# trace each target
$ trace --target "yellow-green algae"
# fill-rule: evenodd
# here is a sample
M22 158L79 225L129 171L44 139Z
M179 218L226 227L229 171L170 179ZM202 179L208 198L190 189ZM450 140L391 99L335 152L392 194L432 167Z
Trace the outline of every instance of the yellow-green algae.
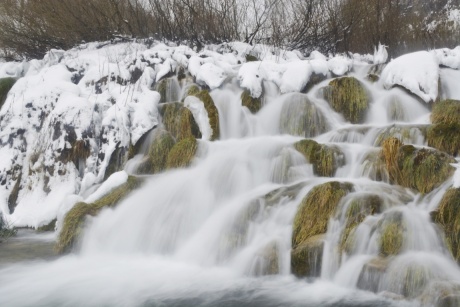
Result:
M327 87L324 88L324 97L336 112L341 113L345 118L347 120L354 124L363 123L365 119L366 112L369 107L369 97L363 85L355 77L345 77L332 80Z
M173 103L167 103L162 105L161 108L162 121L164 126L167 131L169 131L176 140L179 141L183 139L192 137L199 138L202 136L199 128L190 110L183 105L183 104L179 102Z
M322 257L323 251L324 246L325 234L320 235L312 236L291 251L291 273L298 277L319 277L321 272Z
M350 183L334 182L329 182L316 186L305 196L300 205L295 216L293 225L292 246L294 249L301 244L313 236L326 233L329 219L335 211L341 199L350 192L351 192L354 186Z
M175 144L169 153L167 158L166 167L167 169L176 168L181 168L189 166L194 158L198 148L198 141L194 138L187 138L182 140Z
M411 145L405 145L396 138L389 138L383 142L382 155L392 182L396 183L405 187L411 188L416 190L423 194L429 193L452 176L455 170L451 163L455 163L455 159L451 156L445 153L439 151L424 148L418 149Z
M280 129L281 133L285 133L293 135L303 136L308 138L310 137L314 137L328 131L329 126L327 121L321 110L317 108L315 104L310 101L307 95L299 93L294 93L287 96L287 100L283 105L280 117Z
M0 109L1 107L5 101L9 92L15 83L16 81L16 79L12 78L0 78Z
M449 188L445 193L438 207L438 208L432 216L435 223L436 223L441 227L445 234L445 239L448 247L454 259L460 264L460 188Z
M313 140L307 139L298 142L294 144L294 148L298 151L303 154L307 161L313 165L313 169L315 174L319 176L328 177L332 177L335 175L337 168L344 165L344 155L337 146L329 146L320 144Z
M261 108L262 106L261 99L252 97L249 91L245 89L241 95L241 97L242 105L246 107L254 114L258 112Z
M56 244L56 250L60 253L64 253L70 251L74 245L78 240L83 229L85 218L88 216L95 216L104 208L113 207L120 203L128 194L139 187L142 183L142 179L134 176L129 176L127 182L117 187L101 198L93 203L89 204L82 202L78 203L66 214L62 228L59 234L57 243Z
M431 116L432 126L428 128L427 135L428 145L437 149L448 153L455 156L460 153L460 101L456 100L443 100L434 104Z
M378 195L358 195L352 199L349 205L345 214L346 216L346 224L344 229L341 235L340 244L341 250L345 251L350 252L355 243L354 232L357 226L361 224L367 216L373 215L382 211L383 201Z
M207 112L208 113L209 123L212 129L211 141L218 139L219 139L220 135L219 113L212 98L207 90L202 90L197 93L193 95L202 101Z
M154 174L159 173L165 170L166 168L168 156L175 144L175 140L168 131L162 130L156 132L156 134L150 146L147 154L144 158L140 163L137 170L138 174Z

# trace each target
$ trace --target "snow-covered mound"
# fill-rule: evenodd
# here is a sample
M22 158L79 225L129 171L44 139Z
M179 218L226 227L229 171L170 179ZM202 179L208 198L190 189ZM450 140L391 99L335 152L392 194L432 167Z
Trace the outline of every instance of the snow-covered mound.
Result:
M349 56L344 55L326 56L314 51L308 58L297 51L288 51L264 45L251 46L240 42L208 46L199 52L186 46L167 45L162 43L127 42L114 44L107 42L85 44L67 51L52 50L43 59L20 63L0 63L0 78L12 77L17 79L0 111L0 210L14 225L38 227L49 222L69 209L74 202L84 200L114 172L121 170L127 158L130 146L135 144L149 131L160 124L158 105L161 99L160 93L154 90L161 80L174 75L185 74L188 80L211 90L223 87L225 83L236 83L255 98L263 96L264 82L274 83L281 93L299 92L325 79L354 73L355 66L386 62L387 53L381 45L375 55ZM438 95L439 65L460 69L460 48L409 54L391 61L382 73L383 87L402 86L428 102L436 99ZM204 139L209 139L212 132L204 105L198 98L188 97L184 103L192 112ZM127 175L119 172L113 182L119 182Z
M438 96L439 68L439 65L435 57L431 52L421 51L401 56L391 61L383 70L381 79L385 88L389 89L396 85L402 86L428 103L436 100Z

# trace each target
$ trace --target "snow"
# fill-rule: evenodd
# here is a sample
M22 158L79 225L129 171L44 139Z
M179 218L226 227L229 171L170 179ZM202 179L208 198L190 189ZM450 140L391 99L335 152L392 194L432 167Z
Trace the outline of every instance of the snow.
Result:
M208 62L200 66L196 75L197 84L206 85L212 90L217 88L224 82L227 77L223 69L217 66L212 63Z
M435 57L432 53L425 51L417 52L403 55L391 61L384 69L381 76L384 88L389 89L396 85L401 86L418 96L423 100L428 103L436 100L438 96L439 66Z
M213 132L209 122L209 118L203 102L199 99L193 96L189 96L185 98L184 104L191 112L199 128L202 135L202 139L206 140L210 140Z
M121 171L113 174L92 194L85 199L84 202L88 203L92 203L96 201L106 195L115 188L125 183L128 179L128 175L125 171Z
M345 75L347 73L352 69L353 65L353 61L350 59L344 56L339 55L334 57L328 61L328 67L329 69L334 75L339 76Z
M434 50L433 52L436 57L438 62L440 65L454 69L460 69L460 46L459 46L454 49L446 49L448 48Z

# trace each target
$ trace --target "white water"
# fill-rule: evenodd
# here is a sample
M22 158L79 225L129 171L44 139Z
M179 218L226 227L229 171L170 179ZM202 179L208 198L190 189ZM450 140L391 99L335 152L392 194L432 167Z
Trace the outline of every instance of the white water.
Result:
M407 268L412 265L422 269L429 281L460 283L460 271L447 252L441 237L429 218L429 211L435 208L443 190L438 190L423 198L406 189L375 181L366 159L369 154L377 151L379 135L389 131L403 137L404 142L422 146L426 144L417 126L429 123L429 109L400 90L385 91L359 77L366 85L374 99L364 125L350 125L317 94L324 82L305 95L326 117L331 130L315 138L318 142L337 145L345 154L346 164L338 170L335 179L314 177L312 168L292 146L301 136L280 135L280 118L283 106L293 94L279 95L270 83L265 84L265 97L262 110L255 116L240 105L241 89L231 84L211 92L220 114L221 140L215 142L199 141L199 152L190 168L152 176L141 189L133 193L114 210L104 210L99 216L88 221L79 249L76 253L49 263L30 263L11 266L0 271L0 305L11 306L280 306L419 306L419 301L393 300L386 297L404 295ZM331 180L354 182L355 191L343 199L336 215L330 220L324 248L321 276L318 280L295 279L290 273L290 259L292 224L299 203L312 187ZM403 253L393 258L386 271L375 278L377 294L358 289L365 266L379 256L378 240L381 234L378 226L395 213L400 214L405 226ZM337 247L346 222L346 210L354 196L377 195L383 199L381 212L366 218L356 229L356 241L349 253L339 253ZM273 203L262 197L273 190L301 184L296 198L282 196ZM399 98L398 117L394 118L392 100ZM396 129L415 126L408 135ZM413 300L423 289L418 289L408 296ZM128 172L135 169L132 162L127 167Z

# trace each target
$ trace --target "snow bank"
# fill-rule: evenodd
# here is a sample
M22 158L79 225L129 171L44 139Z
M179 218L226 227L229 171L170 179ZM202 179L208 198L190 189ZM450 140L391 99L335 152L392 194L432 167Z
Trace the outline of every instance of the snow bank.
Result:
M402 86L428 103L436 100L438 96L439 68L438 62L432 53L424 51L421 51L401 56L391 61L384 69L382 73L381 81L386 89L389 89L396 85Z
M459 46L454 49L446 49L448 48L434 50L433 52L437 59L440 65L454 69L460 69L460 46Z

